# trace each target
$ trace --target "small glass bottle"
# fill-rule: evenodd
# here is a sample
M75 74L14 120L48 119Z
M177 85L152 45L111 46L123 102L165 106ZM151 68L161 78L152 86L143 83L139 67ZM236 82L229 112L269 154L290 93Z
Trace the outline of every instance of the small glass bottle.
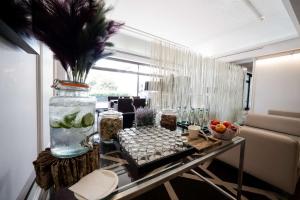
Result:
M118 112L111 109L110 109L107 111L99 114L99 125L98 130L100 134L101 141L105 143L113 143L113 140L117 138L117 135L120 130L123 129L123 116L121 112Z
M189 121L188 116L188 112L186 106L183 108L182 115L182 123L183 125L187 125L188 123L188 119Z
M194 108L190 108L189 116L188 119L190 120L188 120L190 124L194 124L195 122L195 113Z
M196 117L197 115L197 125L201 126L202 128L203 120L203 109L201 108L197 108L196 114L197 112Z
M177 122L181 123L182 121L182 109L179 105L179 107L177 107Z
M207 127L209 122L209 110L206 108L204 108L203 111L203 121L202 125L203 127Z

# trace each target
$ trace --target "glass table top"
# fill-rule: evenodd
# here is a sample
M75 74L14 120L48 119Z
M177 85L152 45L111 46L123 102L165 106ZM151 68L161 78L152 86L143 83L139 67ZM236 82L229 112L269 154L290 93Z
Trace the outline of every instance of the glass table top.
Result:
M202 152L196 152L190 155L181 158L177 160L143 173L137 172L135 168L128 161L124 156L124 152L118 148L120 142L115 142L112 144L108 144L100 143L100 169L110 170L114 172L118 175L119 179L118 187L105 199L130 199L151 189L188 171L226 151L240 144L246 140L241 137L237 136L229 141L222 141L221 145L213 147ZM55 192L50 190L50 199L76 199L72 191L65 188Z

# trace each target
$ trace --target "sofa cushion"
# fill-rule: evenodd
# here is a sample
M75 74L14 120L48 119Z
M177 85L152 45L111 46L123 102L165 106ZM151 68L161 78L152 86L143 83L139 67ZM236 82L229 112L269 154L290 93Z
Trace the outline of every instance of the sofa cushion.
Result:
M270 110L269 109L268 114L272 115L276 115L288 117L300 118L300 113L298 112L290 112L286 111L274 110Z
M284 136L287 136L298 142L298 143L300 147L300 137L292 135L285 134L283 133L279 133L277 132L276 134ZM299 150L299 154L298 169L298 176L300 176L300 148Z
M245 125L258 128L274 131L288 134L298 136L300 136L300 119L298 118L285 117L281 116L269 115L257 114L249 113L245 122Z

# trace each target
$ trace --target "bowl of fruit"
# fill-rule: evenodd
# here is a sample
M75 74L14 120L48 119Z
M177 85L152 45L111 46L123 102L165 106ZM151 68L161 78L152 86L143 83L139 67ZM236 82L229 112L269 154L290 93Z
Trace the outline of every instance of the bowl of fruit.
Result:
M219 120L215 119L211 121L210 120L210 124L209 129L213 136L216 138L223 140L230 140L237 135L238 131L239 131L239 127L236 125L228 121L223 121L223 122Z

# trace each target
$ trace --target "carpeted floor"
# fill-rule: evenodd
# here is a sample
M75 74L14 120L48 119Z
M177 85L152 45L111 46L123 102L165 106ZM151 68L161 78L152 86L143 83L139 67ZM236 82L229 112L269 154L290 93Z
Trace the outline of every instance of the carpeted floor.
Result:
M191 173L186 173L181 176L174 179L134 199L135 200L180 200L224 200L228 199L212 187L207 184ZM242 200L300 200L300 182L297 186L296 192L293 196L289 195L270 185L248 174L244 173L243 189L242 196ZM208 164L194 170L218 185L233 195L236 194L237 171L238 170L220 161L216 160Z

